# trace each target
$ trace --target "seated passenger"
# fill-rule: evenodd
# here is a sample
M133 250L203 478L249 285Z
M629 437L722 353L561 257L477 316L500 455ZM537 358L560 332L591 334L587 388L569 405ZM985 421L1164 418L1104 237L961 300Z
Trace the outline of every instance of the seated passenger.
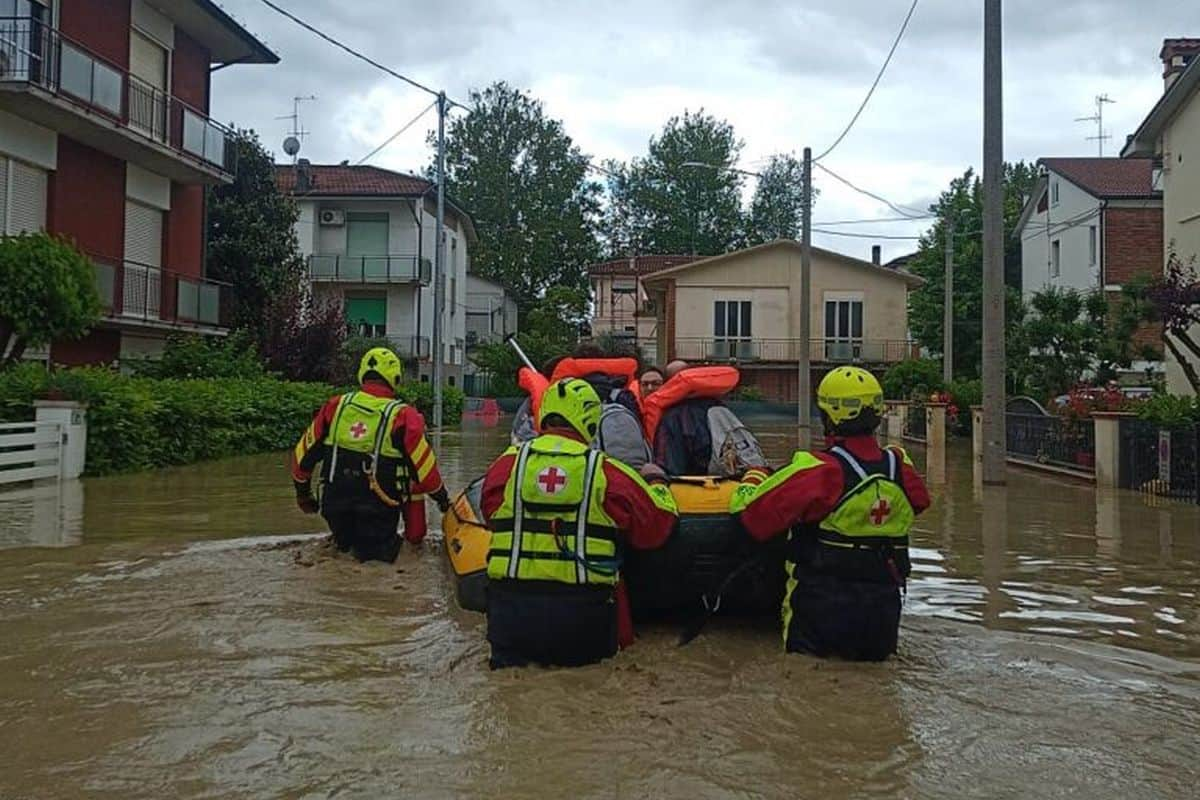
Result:
M640 395L643 400L649 397L662 386L665 380L664 373L659 367L648 366L643 368L639 378L639 383Z
M653 461L669 475L715 475L729 477L739 476L749 468L767 466L758 441L725 404L722 398L735 388L740 376L734 367L688 367L686 362L674 361L666 366L668 378L662 389L645 401L647 434L653 441Z

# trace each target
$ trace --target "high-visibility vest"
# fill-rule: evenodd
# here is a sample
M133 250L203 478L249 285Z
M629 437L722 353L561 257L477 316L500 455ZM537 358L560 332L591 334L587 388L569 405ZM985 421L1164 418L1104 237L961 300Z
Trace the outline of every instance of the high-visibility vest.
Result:
M789 574L797 563L826 573L857 580L903 583L910 569L908 552L909 535L915 519L915 512L901 484L900 471L907 458L903 452L889 448L883 451L883 458L874 462L861 462L842 446L835 446L828 451L843 468L845 490L832 511L819 523L801 526L789 535Z
M608 483L603 470L605 455L581 443L555 435L544 435L508 450L516 462L504 491L503 502L490 519L492 532L487 569L490 579L548 581L569 584L611 586L618 582L621 550L616 523L602 508Z
M404 452L394 445L391 434L397 417L407 406L402 400L380 397L362 391L353 391L342 396L324 442L331 451L323 472L323 481L333 483L344 477L356 479L373 477L390 497L397 488L402 496L407 492L408 478L406 465L408 460Z

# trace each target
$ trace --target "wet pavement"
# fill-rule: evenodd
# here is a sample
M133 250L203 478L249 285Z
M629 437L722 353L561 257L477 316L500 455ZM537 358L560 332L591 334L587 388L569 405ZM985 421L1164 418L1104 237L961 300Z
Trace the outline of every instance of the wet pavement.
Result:
M919 520L899 657L883 665L852 665L781 654L777 624L718 620L691 646L676 648L676 628L643 626L638 645L607 663L579 670L487 671L483 617L456 609L438 543L403 552L396 566L363 565L330 556L314 535L321 525L293 509L282 453L0 495L0 798L151 797L783 797L1194 797L1200 773L1194 754L1200 727L1200 508L1156 502L1025 471L1012 471L1007 489L982 491L973 485L967 452L951 453L948 488L935 488L935 508ZM475 427L442 435L438 449L452 487L477 475L505 440L502 429ZM791 432L766 428L763 442L777 460L788 454Z

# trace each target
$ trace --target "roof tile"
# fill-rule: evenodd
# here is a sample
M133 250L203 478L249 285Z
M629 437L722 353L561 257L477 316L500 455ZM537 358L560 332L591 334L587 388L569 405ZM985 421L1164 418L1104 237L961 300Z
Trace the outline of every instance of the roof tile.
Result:
M1153 186L1154 163L1152 159L1140 158L1094 158L1041 158L1038 163L1066 178L1098 198L1144 198L1158 194Z
M310 196L413 196L423 194L435 185L417 176L392 171L373 166L327 165L310 164L306 166L312 181L312 188L303 194ZM281 191L288 194L295 193L297 172L297 167L290 165L276 165L276 182Z

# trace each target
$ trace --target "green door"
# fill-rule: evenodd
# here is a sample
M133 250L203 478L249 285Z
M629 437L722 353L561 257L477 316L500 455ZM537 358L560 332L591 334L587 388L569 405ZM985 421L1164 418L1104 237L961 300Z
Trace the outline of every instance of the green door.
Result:
M345 317L353 333L360 336L381 337L386 334L386 323L387 305L385 297L346 297L345 302Z
M389 215L385 213L354 213L347 215L347 247L348 273L352 275L361 275L363 281L384 280L388 278L389 230Z

